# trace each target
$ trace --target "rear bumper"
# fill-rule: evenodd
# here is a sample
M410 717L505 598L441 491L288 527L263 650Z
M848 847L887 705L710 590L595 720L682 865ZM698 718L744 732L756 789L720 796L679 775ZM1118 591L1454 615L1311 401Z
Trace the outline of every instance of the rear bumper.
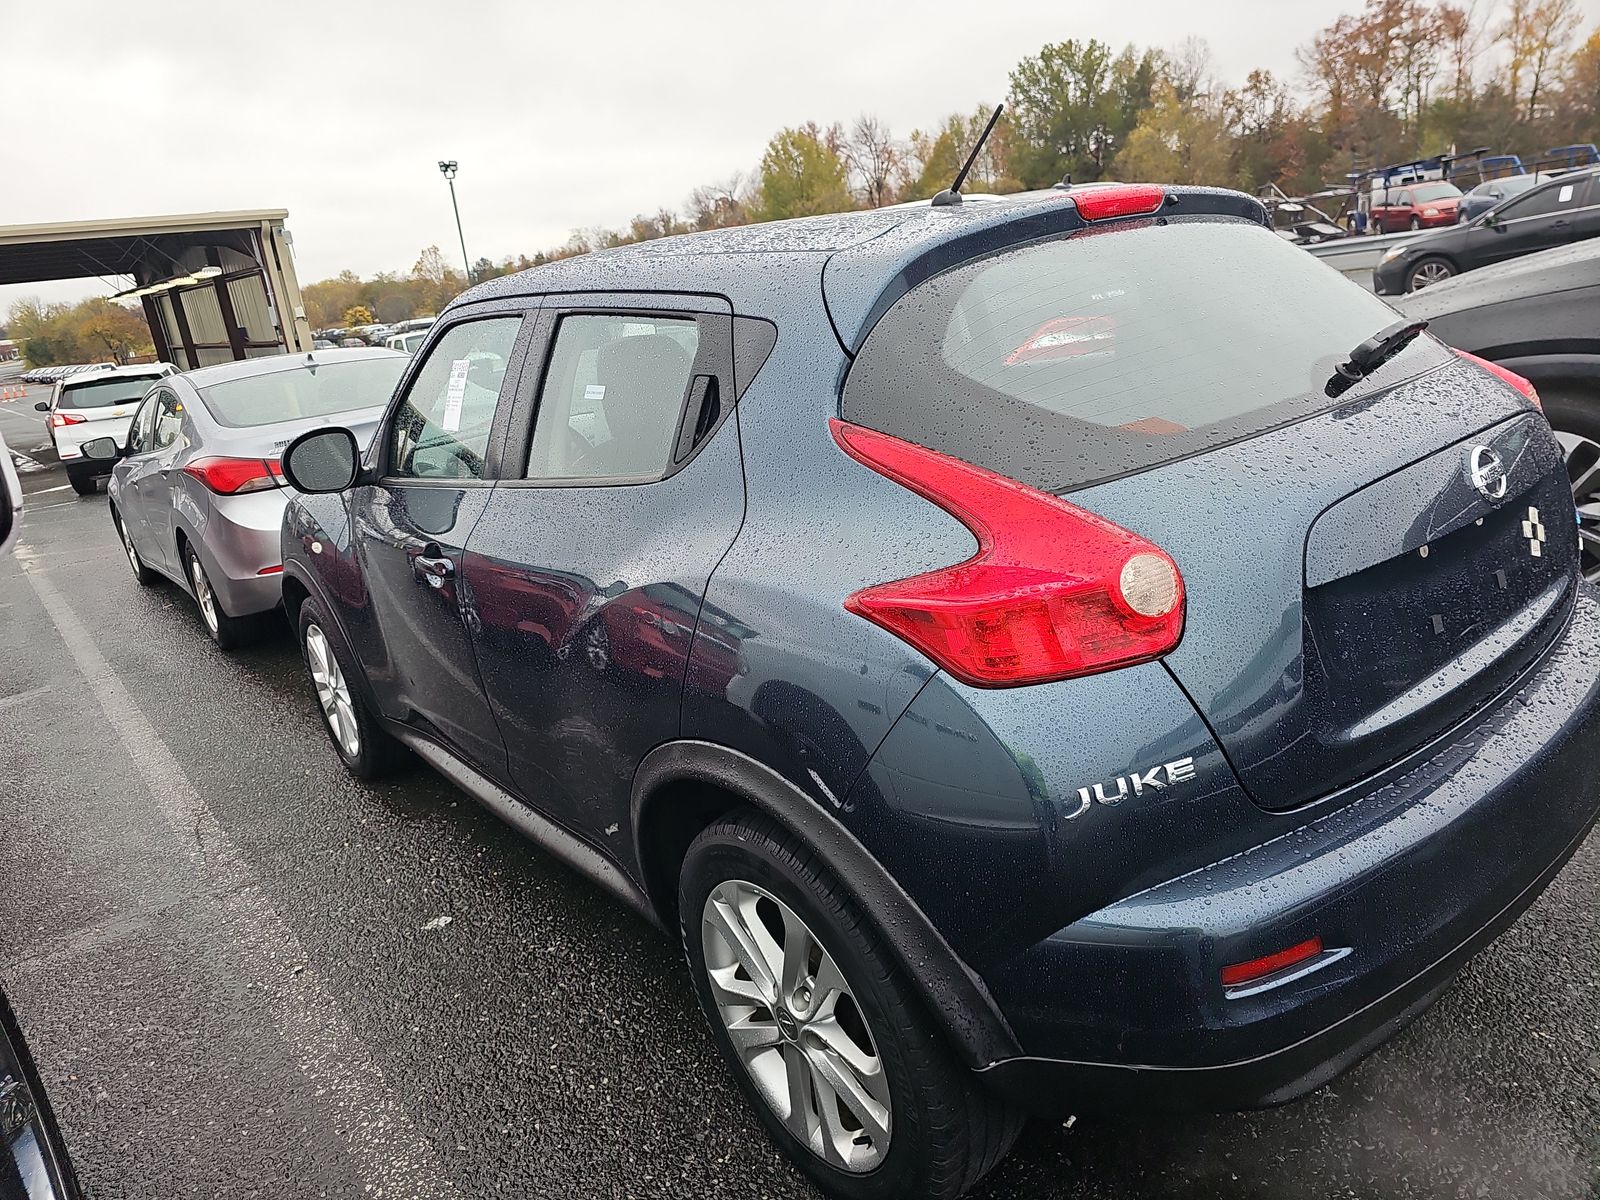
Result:
M271 610L282 602L282 573L281 524L287 496L280 490L211 498L205 527L197 541L208 578L226 613L240 617Z
M1375 1048L1436 999L1462 965L1529 907L1582 843L1600 812L1600 655L1600 599L1586 589L1562 638L1512 692L1429 747L1364 785L1365 792L1330 814L1255 849L1132 896L1060 931L987 980L1029 1056L993 1063L979 1074L990 1087L1030 1111L1053 1113L1124 1109L1221 1109L1279 1104L1323 1085ZM1303 941L1315 934L1330 948L1315 970L1228 995L1220 984L1220 969Z

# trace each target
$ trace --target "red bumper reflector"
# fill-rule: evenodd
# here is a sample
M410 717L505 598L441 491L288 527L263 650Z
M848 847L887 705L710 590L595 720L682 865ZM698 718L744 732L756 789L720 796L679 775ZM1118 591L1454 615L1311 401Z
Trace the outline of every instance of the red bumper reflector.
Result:
M258 575L269 575L282 573L284 567L280 564L263 568L258 571Z
M1085 220L1090 221L1137 215L1149 215L1159 210L1166 198L1165 190L1157 185L1128 184L1093 188L1071 195L1078 212Z
M1250 983L1321 955L1325 949L1322 939L1317 936L1275 953L1244 962L1222 967L1221 982L1226 988Z
M1502 380L1529 400L1535 408L1543 411L1542 402L1533 384L1525 378L1498 364L1462 350L1455 350L1454 354L1477 365Z

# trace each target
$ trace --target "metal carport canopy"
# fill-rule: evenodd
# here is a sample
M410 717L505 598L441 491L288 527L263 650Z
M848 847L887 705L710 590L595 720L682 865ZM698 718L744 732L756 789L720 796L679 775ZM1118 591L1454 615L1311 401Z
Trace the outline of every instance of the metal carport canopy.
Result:
M265 353L310 349L311 342L285 224L287 209L272 208L0 226L0 285L74 278L131 276L141 289L183 277L187 285L174 287L163 297L142 297L159 353L189 367ZM251 310L237 314L227 288L235 279L258 273L267 306L264 317ZM197 304L214 295L222 317L210 333L191 329L206 313L185 313L186 296ZM198 281L187 277L197 270L206 278Z

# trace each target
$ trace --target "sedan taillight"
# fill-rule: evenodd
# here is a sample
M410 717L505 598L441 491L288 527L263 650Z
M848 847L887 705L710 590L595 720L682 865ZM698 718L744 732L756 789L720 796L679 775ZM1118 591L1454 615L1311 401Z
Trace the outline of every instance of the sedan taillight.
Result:
M214 456L197 459L183 468L184 473L199 480L212 492L222 495L231 495L273 489L283 486L283 475L281 465L277 460L239 458Z

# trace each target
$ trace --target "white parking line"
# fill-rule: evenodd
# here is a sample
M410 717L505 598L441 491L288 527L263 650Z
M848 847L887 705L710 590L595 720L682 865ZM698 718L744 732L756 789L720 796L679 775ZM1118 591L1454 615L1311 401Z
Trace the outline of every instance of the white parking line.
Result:
M377 1062L345 1020L341 1009L300 943L255 881L249 864L225 832L62 595L52 585L38 562L19 554L24 573L151 796L174 837L182 844L201 882L203 902L214 906L230 937L227 944L212 948L265 1000L273 1026L334 1114L337 1127L370 1194L393 1200L451 1200L459 1195L431 1147L390 1089Z

